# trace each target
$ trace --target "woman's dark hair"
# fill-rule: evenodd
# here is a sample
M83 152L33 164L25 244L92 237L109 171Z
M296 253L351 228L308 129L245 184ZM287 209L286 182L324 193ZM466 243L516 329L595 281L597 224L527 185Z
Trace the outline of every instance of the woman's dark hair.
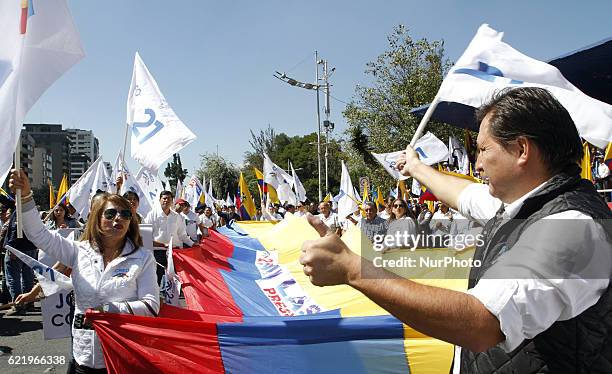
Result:
M490 101L481 106L476 112L476 121L481 124L486 115L490 115L489 120L491 136L498 142L505 147L516 141L518 137L524 137L534 142L541 152L543 160L553 174L558 173L570 165L575 165L583 159L583 150L581 140L574 122L566 109L545 89L534 87L520 87L522 88L506 89L497 92Z
M139 202L139 198L138 194L132 191L128 191L123 194L124 199L125 198L128 199L129 197L133 197L135 200Z
M71 219L70 214L66 205L62 203L58 204L57 204L55 208L53 210L57 209L58 207L64 210L64 220L67 221ZM52 211L51 218L54 221L56 221L55 215L54 215Z

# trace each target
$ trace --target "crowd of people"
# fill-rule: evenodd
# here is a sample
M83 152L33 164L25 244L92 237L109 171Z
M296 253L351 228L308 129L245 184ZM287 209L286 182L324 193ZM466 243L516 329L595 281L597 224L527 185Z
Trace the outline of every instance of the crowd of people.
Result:
M561 279L552 292L529 280L493 281L482 276L488 267L494 268L498 257L509 249L504 243L527 247L535 244L521 231L514 235L513 230L536 230L523 225L531 215L577 218L586 221L611 217L609 209L597 195L593 184L580 178L576 161L583 155L576 145L579 139L570 118L546 92L516 90L514 98L500 96L491 108L484 107L480 120L486 125L479 135L480 156L475 173L485 171L489 184L474 183L442 173L421 163L410 147L397 165L402 173L426 182L440 200L431 207L411 198L387 198L384 203L365 201L358 210L345 217L340 216L333 201L262 205L252 220L279 222L291 216L306 217L319 233L337 233L330 238L305 244L301 260L305 272L316 285L350 284L376 301L403 321L428 334L464 347L456 358L465 370L483 355L508 355L515 350L540 355L543 360L521 359L525 364L554 365L550 354L522 342L533 338L543 345L555 344L555 337L546 332L585 337L570 342L572 349L598 355L596 365L605 365L597 352L610 351L597 341L581 345L598 331L610 328L611 322L599 321L594 317L610 311L609 271L587 285ZM14 201L5 197L0 202L0 236L3 278L0 304L14 303L5 316L26 314L36 300L44 295L30 268L5 248L10 246L33 258L40 258L39 249L52 258L53 268L72 278L74 287L71 373L101 373L106 371L100 343L84 313L88 310L157 317L160 307L160 284L165 271L168 249L190 247L211 235L211 231L242 219L235 206L193 206L184 199L175 199L171 191L161 191L157 206L144 217L138 214L139 196L131 191L121 195L99 191L92 197L88 217L79 217L69 204L60 203L47 212L39 213L34 201L28 178L22 170L12 170L9 184L12 190L21 189L23 237L19 238ZM443 238L469 232L482 232L488 252L476 250L476 256L486 264L485 270L471 269L469 294L461 294L400 280L378 283L360 275L356 279L355 257L338 238L354 225L375 245L379 238L399 235L428 236ZM512 107L512 100L523 102L527 112L536 116L541 109L530 107L533 97L549 104L558 115L558 122L563 123L570 148L563 154L534 141L540 134L530 135L532 128L519 128L515 143L505 146L497 140L494 126L520 126L516 123L494 124L496 112ZM592 228L593 237L574 237L570 230L555 234L565 238L551 237L551 253L558 248L593 250L588 241L606 237L609 250L610 226ZM600 188L607 187L609 172L602 154L595 153L592 180ZM520 312L522 307L541 304L548 299L558 313L551 319L541 313ZM381 251L406 248L443 246L430 241L402 245L385 243ZM495 236L503 218L520 218L503 237ZM509 292L505 302L514 309L497 308L498 288ZM150 225L153 243L143 243L140 224ZM335 275L325 272L320 264L338 262ZM366 266L360 269L381 280L387 275ZM448 300L453 312L445 312L438 300ZM568 326L563 320L583 321L585 327ZM496 164L503 151L508 153L502 167ZM396 304L400 294L416 295ZM468 320L467 329L457 329L457 325ZM559 131L552 120L549 131ZM606 264L610 257L602 256L600 262ZM550 160L541 156L547 152L551 153ZM592 253L593 259L603 253Z

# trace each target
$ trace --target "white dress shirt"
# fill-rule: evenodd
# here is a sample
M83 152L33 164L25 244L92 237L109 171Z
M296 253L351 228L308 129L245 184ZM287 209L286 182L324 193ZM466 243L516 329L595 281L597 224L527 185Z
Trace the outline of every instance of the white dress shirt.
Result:
M151 309L156 315L159 311L159 289L156 278L156 264L151 251L143 248L135 249L131 241L127 240L121 255L113 260L104 267L103 255L86 241L75 241L65 238L61 234L47 230L41 221L32 199L23 205L24 230L29 240L51 257L73 269L71 275L75 297L75 314L84 314L87 309L97 307L103 304L109 304L112 312L148 316L152 316ZM105 364L100 342L94 330L84 329L77 329L73 327L73 355L78 364L93 368L104 368Z
M186 232L185 222L182 216L172 210L170 210L167 216L160 207L158 207L149 212L143 223L152 224L153 240L166 244L170 244L170 238L172 238L173 246L180 246L183 242L189 246L193 246L194 242L189 237Z
M498 345L507 352L514 350L526 339L530 339L548 329L553 323L573 318L595 304L608 286L612 271L612 263L611 248L603 228L588 216L576 210L570 210L549 216L531 225L525 230L516 243L506 254L513 252L512 256L501 255L495 266L486 272L511 269L512 273L521 275L521 279L494 279L483 277L468 293L476 297L499 321L501 330L506 338ZM502 202L489 194L488 186L483 184L472 184L465 188L458 199L459 211L469 219L483 223L492 218L501 206ZM534 263L547 263L566 256L576 257L578 253L581 258L588 259L588 266L595 268L590 274L609 274L603 279L547 279L536 272ZM510 204L505 204L504 219L511 219L517 214L526 199L543 187L544 183ZM551 224L544 221L553 219L558 220L567 220L567 230L558 230L564 224L555 222L555 230L550 230ZM454 373L459 373L460 347L456 347Z
M185 222L186 232L187 234L194 242L198 240L198 228L199 216L193 211L189 210L187 214L181 212L181 215Z

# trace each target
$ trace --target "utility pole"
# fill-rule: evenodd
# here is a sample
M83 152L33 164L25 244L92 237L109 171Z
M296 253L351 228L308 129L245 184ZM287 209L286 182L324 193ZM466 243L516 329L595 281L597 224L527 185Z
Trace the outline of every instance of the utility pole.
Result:
M328 165L328 160L329 152L328 154L329 136L330 132L334 129L334 124L329 120L330 116L330 87L329 78L331 74L335 71L335 67L328 71L328 60L319 60L323 65L323 85L325 92L325 107L324 105L325 120L323 121L323 125L325 129L325 190L327 195L329 192Z
M321 184L321 133L320 108L319 87L318 81L319 83L319 64L318 53L319 52L315 51L315 58L316 76L315 85L316 83L317 111L317 123L318 127L317 138L317 145L318 167L318 191L319 203L323 199L322 195Z

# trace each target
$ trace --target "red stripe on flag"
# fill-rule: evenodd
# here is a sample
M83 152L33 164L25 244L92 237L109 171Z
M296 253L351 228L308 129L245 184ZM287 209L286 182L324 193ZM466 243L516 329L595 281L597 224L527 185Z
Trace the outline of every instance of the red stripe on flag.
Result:
M21 34L25 34L26 33L28 14L28 9L27 7L25 8L21 8L21 15L20 32Z
M229 288L219 270L233 271L227 259L233 254L233 244L226 238L213 230L209 230L210 236L200 244L188 249L173 251L173 258L176 271L182 282L182 289L189 309L218 315L242 317L243 315L241 308L235 302Z
M91 320L101 342L108 373L221 373L225 372L218 339L217 324L219 320L215 315L204 321L162 318L155 318L111 313L87 312L87 318Z

